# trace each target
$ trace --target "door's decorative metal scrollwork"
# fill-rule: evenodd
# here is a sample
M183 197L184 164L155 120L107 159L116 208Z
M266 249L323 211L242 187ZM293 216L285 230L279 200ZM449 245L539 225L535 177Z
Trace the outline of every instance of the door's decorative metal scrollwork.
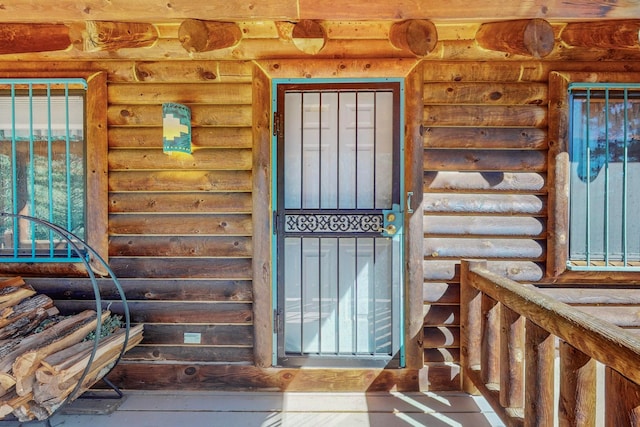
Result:
M357 233L377 232L383 225L383 214L314 214L287 214L285 217L285 232L292 233L312 233L324 232Z

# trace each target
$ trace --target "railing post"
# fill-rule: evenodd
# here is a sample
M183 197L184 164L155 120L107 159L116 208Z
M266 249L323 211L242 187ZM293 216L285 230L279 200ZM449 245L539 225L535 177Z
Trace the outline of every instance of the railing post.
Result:
M496 301L484 294L482 296L482 320L481 367L482 379L485 384L493 386L490 388L496 388L500 382L499 369L499 365L500 335L499 331L500 319L499 315L500 311L500 305Z
M474 268L486 268L486 261L478 261L462 260L461 265L461 288L460 286L461 302L461 353L460 357L462 381L462 387L465 392L472 394L477 394L478 390L469 377L468 373L472 370L476 370L480 368L481 352L481 335L482 317L481 294L473 285L470 276L470 271Z
M526 350L525 355L525 403L524 414L525 426L552 426L554 418L554 378L555 336L531 321L527 320L525 327Z
M521 410L524 406L524 318L506 306L501 306L501 324L500 328L501 332L500 347L500 403L504 408Z
M564 427L594 427L596 422L596 361L564 341L560 341L560 391L558 413L559 426Z
M619 427L636 426L640 425L640 385L636 384L625 377L612 368L607 367L605 370L605 425L608 427Z

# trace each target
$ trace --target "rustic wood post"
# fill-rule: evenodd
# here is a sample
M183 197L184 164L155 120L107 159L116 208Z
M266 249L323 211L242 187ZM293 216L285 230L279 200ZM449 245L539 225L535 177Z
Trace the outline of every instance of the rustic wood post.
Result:
M501 316L500 363L500 402L502 406L508 409L521 409L524 405L524 329L525 319L509 308L503 305L501 308Z
M0 27L0 54L10 54L34 52L42 52L64 50L71 46L70 31L69 27L63 24L39 24L35 23L29 24L16 23L18 24L4 23Z
M481 47L487 49L497 51L502 51L511 54L517 54L541 58L546 56L553 50L555 38L553 29L549 23L542 19L527 19L523 20L518 20L499 22L495 22L482 24L476 34L476 40Z
M635 426L640 425L640 385L636 384L625 377L615 370L607 367L605 371L605 426L610 427Z
M554 415L554 378L555 336L551 334L533 322L527 320L525 327L525 350L525 399L524 414L525 426L548 426L553 425Z
M95 51L114 51L124 48L136 48L152 46L158 40L158 33L154 25L146 23L110 22L97 21L86 21L86 36L84 37L83 50L88 52Z
M567 426L594 427L596 422L596 361L562 340L560 346L560 391L558 412L559 426Z
M500 321L500 311L501 305L483 293L481 300L482 312L482 330L481 334L482 338L481 345L481 373L484 384L499 384L500 380L499 371L499 363L500 335L499 331Z
M461 311L461 353L460 357L462 381L462 389L468 393L475 394L479 392L469 377L468 372L474 369L479 369L481 360L481 347L482 305L481 293L472 285L472 281L470 277L470 271L474 268L486 268L486 261L475 261L463 260L461 263L460 313Z
M617 20L609 21L605 20L589 22L580 22L568 23L564 28L560 34L561 41L570 46L613 49L625 49L638 48L640 44L639 31L640 33L640 20Z
M394 47L408 51L418 56L424 56L429 54L435 47L438 41L437 30L435 24L428 20L409 20L401 22L395 23L390 27L389 40Z
M312 20L302 20L293 26L291 38L292 37L293 44L301 51L308 54L316 54L320 52L326 44L327 38L326 32L319 22Z
M242 38L242 31L236 23L227 22L205 21L193 19L186 19L181 24L179 28L178 35L179 40L184 48L189 52L206 52L235 46Z

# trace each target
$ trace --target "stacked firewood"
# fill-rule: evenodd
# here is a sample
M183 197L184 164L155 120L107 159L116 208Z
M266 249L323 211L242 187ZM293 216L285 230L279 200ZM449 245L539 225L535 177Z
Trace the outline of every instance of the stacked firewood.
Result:
M46 419L68 400L73 400L105 376L119 359L125 339L125 328L120 327L119 318L106 311L101 313L101 337L96 338L97 317L95 310L87 310L75 315L61 316L53 301L45 295L39 294L20 277L0 280L0 420L12 413L21 422L35 419L42 420ZM141 342L143 326L138 325L130 329L126 351Z

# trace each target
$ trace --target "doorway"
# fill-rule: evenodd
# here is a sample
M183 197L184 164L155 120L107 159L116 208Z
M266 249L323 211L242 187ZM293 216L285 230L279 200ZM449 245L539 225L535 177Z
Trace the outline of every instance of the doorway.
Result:
M400 198L403 193L402 102L402 80L385 79L381 81L326 81L320 82L274 81L274 162L277 166L273 182L274 230L274 251L277 266L274 281L275 359L279 366L325 366L342 367L403 366L403 212Z

